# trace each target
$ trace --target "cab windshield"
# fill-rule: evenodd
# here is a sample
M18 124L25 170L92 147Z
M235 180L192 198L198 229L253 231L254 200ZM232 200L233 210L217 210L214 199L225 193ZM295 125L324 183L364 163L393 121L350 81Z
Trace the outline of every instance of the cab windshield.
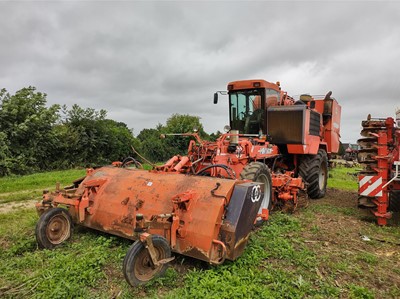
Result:
M264 99L264 90L255 89L253 90L248 90L229 92L230 112L230 125L233 130L238 130L242 134L262 134L263 130L264 118L265 120L264 113L265 110L263 101L260 99Z

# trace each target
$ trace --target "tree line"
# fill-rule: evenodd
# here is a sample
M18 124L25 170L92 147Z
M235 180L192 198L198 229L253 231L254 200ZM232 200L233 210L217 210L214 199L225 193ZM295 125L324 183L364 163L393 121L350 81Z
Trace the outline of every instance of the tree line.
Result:
M198 116L174 114L167 120L166 125L158 124L156 128L144 129L135 137L126 124L107 118L107 111L90 108L83 108L76 104L71 107L56 105L47 106L47 94L37 91L35 87L26 87L12 95L5 89L0 90L0 176L15 174L26 174L40 171L105 165L113 161L120 161L127 157L133 157L140 160L132 149L132 147L143 156L153 162L163 162L174 155L186 153L188 142L188 137L169 137L164 140L160 138L160 134L191 132L196 126L201 137L210 140L215 139L219 133L206 134Z

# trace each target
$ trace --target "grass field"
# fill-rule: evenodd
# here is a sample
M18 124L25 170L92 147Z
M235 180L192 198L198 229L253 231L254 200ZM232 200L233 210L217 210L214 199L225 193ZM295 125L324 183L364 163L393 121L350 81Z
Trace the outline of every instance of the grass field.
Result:
M244 255L234 262L226 262L222 265L214 267L193 259L178 255L164 276L144 287L132 288L127 285L121 271L122 260L131 242L123 239L76 227L71 241L53 251L37 249L34 232L38 217L33 208L17 209L0 214L0 297L9 298L160 298L372 298L400 298L400 259L399 250L400 230L399 226L377 227L370 216L355 208L357 181L353 169L339 168L332 171L326 199L311 202L290 215L274 212L268 224L253 232ZM26 193L30 199L40 189L48 188L58 181L65 185L84 174L83 170L62 171L22 177L0 178L0 198L3 203L24 199Z
M358 185L357 174L360 169L352 168L340 167L338 167L333 169L328 173L330 173L328 181L328 187L338 189L340 190L357 191Z
M56 182L60 182L61 185L68 185L74 180L85 175L85 169L72 169L74 170L49 172L43 173L39 173L23 176L18 176L0 177L0 203L3 203L15 201L23 201L40 197L44 189L54 189Z

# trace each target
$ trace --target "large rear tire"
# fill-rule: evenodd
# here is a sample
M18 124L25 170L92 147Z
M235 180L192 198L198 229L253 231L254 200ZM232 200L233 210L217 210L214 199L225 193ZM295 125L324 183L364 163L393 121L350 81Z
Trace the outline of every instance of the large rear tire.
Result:
M308 155L303 158L300 163L299 170L299 174L304 180L308 184L307 191L309 197L313 199L317 199L325 197L327 183L328 173L328 159L327 154L325 150L320 149L316 155Z
M244 180L251 180L255 182L259 182L264 183L264 197L262 202L258 213L260 214L262 213L262 209L266 209L271 210L272 206L272 183L270 171L268 167L264 163L258 162L252 162L246 166L241 173L240 178Z
M161 264L157 266L153 264L148 250L142 242L138 240L130 247L123 261L123 271L126 281L133 287L144 284L155 278L164 274L168 267L168 264ZM157 260L161 260L170 258L171 252L168 242L162 236L152 235L152 240L157 256Z
M35 230L36 238L39 248L44 249L52 249L66 241L71 237L73 226L71 217L68 211L64 209L60 208L53 208L42 214L40 217Z

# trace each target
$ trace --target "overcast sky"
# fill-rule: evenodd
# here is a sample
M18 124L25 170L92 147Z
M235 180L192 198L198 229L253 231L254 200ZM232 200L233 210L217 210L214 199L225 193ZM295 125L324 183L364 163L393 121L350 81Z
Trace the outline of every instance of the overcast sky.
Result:
M216 105L212 104L213 93L217 90L225 90L229 81L260 78L273 82L280 81L282 88L292 96L304 93L324 94L330 90L342 106L341 142L354 142L359 138L360 122L370 113L375 117L395 116L395 110L400 107L400 2L373 2L255 2L243 1L195 2L59 1L23 2L0 2L0 87L12 92L30 85L48 94L48 104L74 104L108 111L108 117L126 123L136 135L144 128L153 128L159 123L163 124L172 113L199 115L206 131L210 133L220 130L228 123L228 108L225 97Z

